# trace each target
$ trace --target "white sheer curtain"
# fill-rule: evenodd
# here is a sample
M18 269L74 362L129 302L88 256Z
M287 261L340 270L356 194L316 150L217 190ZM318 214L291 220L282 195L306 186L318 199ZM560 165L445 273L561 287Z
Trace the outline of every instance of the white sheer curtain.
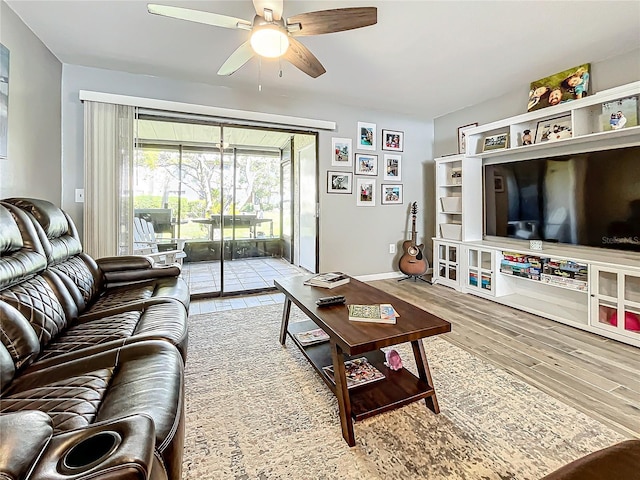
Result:
M88 101L84 101L85 155L85 170L84 175L85 193L84 216L84 251L95 258L131 253L132 243L130 236L133 214L132 198L131 193L134 156L136 107Z

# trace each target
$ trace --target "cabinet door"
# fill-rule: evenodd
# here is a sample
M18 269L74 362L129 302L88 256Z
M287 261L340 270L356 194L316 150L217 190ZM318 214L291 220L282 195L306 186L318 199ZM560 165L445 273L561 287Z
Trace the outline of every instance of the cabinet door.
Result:
M458 265L459 245L440 242L436 242L437 262L437 266L435 274L437 280L444 284L452 286L456 286L459 284L458 277Z
M466 285L469 289L483 291L481 292L493 294L493 286L494 282L493 265L494 252L492 251L478 249L472 248L467 249L467 266Z
M640 335L640 274L633 272L594 268L591 286L591 325L628 336Z

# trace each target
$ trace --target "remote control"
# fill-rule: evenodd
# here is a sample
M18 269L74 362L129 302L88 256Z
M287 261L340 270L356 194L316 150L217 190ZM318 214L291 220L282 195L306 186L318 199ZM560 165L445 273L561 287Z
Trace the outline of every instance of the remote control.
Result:
M322 297L317 300L316 303L319 306L326 306L339 304L343 304L345 301L345 297L342 295L338 295L336 296Z

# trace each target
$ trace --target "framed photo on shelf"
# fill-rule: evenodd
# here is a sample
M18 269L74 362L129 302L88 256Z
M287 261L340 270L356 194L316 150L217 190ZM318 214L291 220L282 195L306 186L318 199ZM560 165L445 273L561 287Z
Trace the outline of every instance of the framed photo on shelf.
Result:
M508 147L508 143L509 133L504 133L485 137L483 147L483 152L492 151L494 150L505 149Z
M381 204L403 204L403 185L399 184L382 184L382 191Z
M376 150L376 124L363 122L358 122L357 127L357 144L356 149L363 150Z
M355 169L354 173L357 175L364 175L377 176L378 172L378 155L367 154L363 154L355 153Z
M543 120L538 122L536 132L535 144L540 143L555 141L570 138L572 138L572 132L571 113L558 117Z
M400 131L382 129L382 150L403 152L404 143L404 133Z
M348 194L352 193L352 172L327 171L327 193Z
M586 97L589 92L590 76L590 63L577 66L538 80L531 82L528 102L527 111L532 111L570 101Z
M335 136L332 140L332 160L331 165L334 166L350 167L353 165L352 158L352 140L349 138L335 138Z
M601 131L608 131L617 130L638 125L638 96L632 96L609 102L602 103Z
M478 122L473 123L459 127L457 128L458 134L458 154L462 154L466 153L466 136L465 132L469 129L478 126Z
M357 178L357 197L356 206L375 206L376 184L376 180L372 179L364 178Z
M384 154L384 180L401 181L401 162L402 158L401 155L391 154Z

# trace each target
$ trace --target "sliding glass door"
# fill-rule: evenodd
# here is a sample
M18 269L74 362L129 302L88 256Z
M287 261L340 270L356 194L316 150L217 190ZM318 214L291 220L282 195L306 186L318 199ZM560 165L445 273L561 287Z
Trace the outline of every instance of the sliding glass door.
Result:
M273 278L298 272L291 264L291 243L293 223L291 161L292 132L210 124L187 123L174 120L141 117L139 121L133 192L134 215L151 224L164 249L184 248L185 258L182 272L194 295L220 295L273 289Z

